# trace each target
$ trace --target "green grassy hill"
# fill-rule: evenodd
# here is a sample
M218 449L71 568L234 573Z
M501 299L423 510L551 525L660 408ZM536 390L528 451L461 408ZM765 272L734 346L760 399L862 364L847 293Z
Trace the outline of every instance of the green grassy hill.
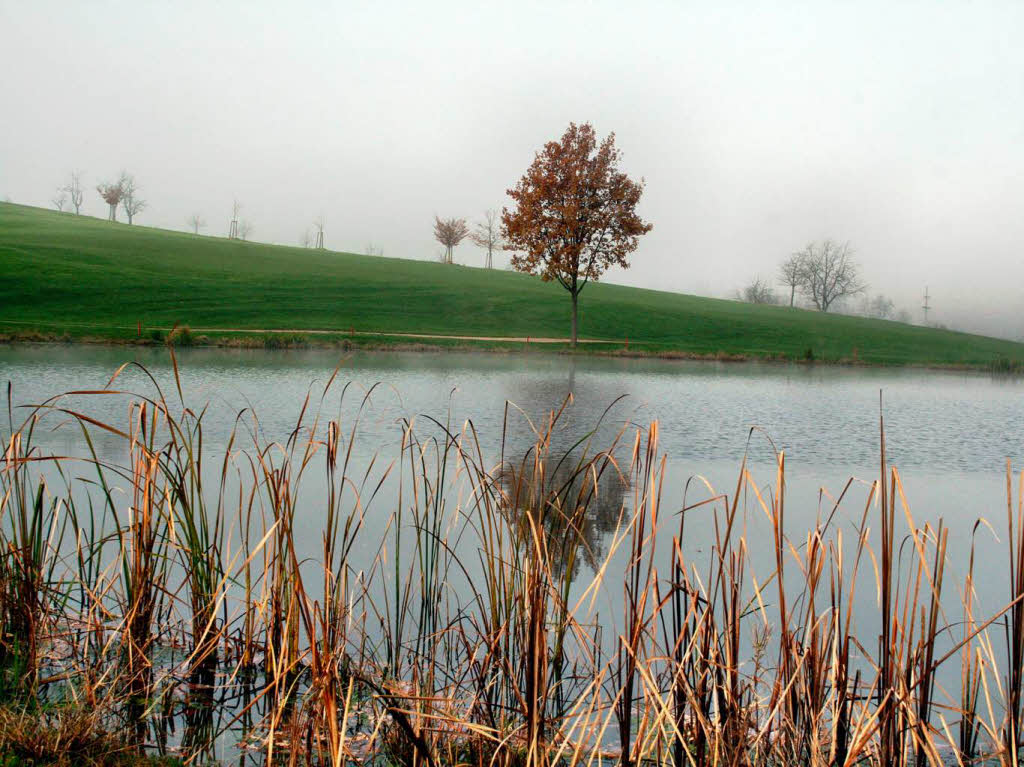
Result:
M241 242L123 224L11 204L0 204L0 332L11 336L33 331L97 338L133 338L139 321L148 328L186 324L215 338L225 336L205 329L290 329L462 335L564 337L568 334L569 299L560 286L511 272ZM619 349L628 337L630 350L793 358L856 359L867 362L988 365L1002 360L1024 361L1024 345L981 336L916 327L897 323L721 300L599 283L589 286L581 296L581 337L624 341L599 348Z

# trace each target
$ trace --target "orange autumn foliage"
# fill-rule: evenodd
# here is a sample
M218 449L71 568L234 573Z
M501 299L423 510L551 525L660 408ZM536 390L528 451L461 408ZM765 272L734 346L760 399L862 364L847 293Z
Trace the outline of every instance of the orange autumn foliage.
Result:
M571 341L576 345L578 296L589 281L596 280L610 266L629 267L627 256L636 249L640 236L651 230L652 225L642 220L634 211L644 189L644 181L635 182L617 168L621 153L616 149L614 132L598 144L594 128L588 123L578 126L572 122L560 140L546 143L516 187L507 191L516 206L511 210L505 208L502 213L503 235L509 249L515 251L510 263L516 270L540 276L544 281L557 280L572 296Z

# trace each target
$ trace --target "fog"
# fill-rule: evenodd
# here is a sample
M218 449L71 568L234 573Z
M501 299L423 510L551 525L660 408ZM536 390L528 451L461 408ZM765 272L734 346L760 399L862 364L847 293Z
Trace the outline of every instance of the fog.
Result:
M225 235L235 197L257 240L295 245L316 216L324 216L328 248L364 252L371 243L387 257L434 259L440 247L432 240L433 215L474 217L507 203L506 194L544 142L559 137L570 121L590 121L601 136L614 130L627 173L647 179L640 213L655 225L632 257L633 268L608 272L608 282L725 297L757 276L774 279L779 261L811 240L830 237L853 244L872 294L883 292L918 319L925 284L932 297L931 319L954 327L1018 338L1024 335L1021 301L1024 218L1024 3L1000 3L484 3L61 3L0 0L0 198L45 207L73 168L85 171L85 214L103 216L107 208L93 187L124 169L134 174L149 205L137 223L183 230L191 213L204 215L207 234ZM484 253L466 242L456 250L456 262L480 266Z

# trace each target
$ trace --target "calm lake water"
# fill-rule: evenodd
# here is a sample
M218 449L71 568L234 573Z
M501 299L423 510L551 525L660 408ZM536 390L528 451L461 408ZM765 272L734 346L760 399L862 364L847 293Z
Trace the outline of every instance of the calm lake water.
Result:
M204 420L207 449L222 452L239 411L248 408L257 415L264 441L284 441L292 430L308 394L314 408L337 365L342 365L322 408L326 416L352 420L366 393L373 390L362 411L356 450L363 456L397 457L404 419L416 419L422 433L434 428L429 418L459 427L470 419L484 448L496 461L505 428L506 448L528 449L534 440L527 418L539 424L572 393L573 399L555 436L567 447L600 424L595 444L609 441L623 428L660 421L660 449L669 459L669 506L680 505L672 495L690 476L706 476L718 490L732 492L745 451L749 452L757 480L772 482L773 446L787 453L788 506L811 521L818 508L818 488L838 492L851 476L869 482L878 477L880 397L889 462L900 470L915 518L957 525L984 515L1001 522L1005 514L1005 462L1024 463L1024 379L975 373L820 366L521 355L186 349L177 354L184 400L193 409L210 406ZM103 388L120 365L132 361L115 382L112 388L153 395L152 376L172 402L178 402L169 354L163 349L43 345L0 347L0 380L11 383L16 423L19 406L34 405L62 392ZM77 396L62 403L120 427L128 425L128 396ZM79 430L51 415L34 442L66 455L85 450ZM118 451L123 444L99 433L99 450Z
M499 443L506 401L535 417L560 406L571 391L575 401L567 414L574 430L592 429L609 405L616 403L606 418L613 424L661 422L662 448L681 470L703 471L720 461L739 466L751 427L759 427L788 457L789 468L811 473L830 484L857 473L872 479L878 462L880 393L890 461L907 476L1001 476L1006 458L1024 460L1024 380L985 374L768 364L447 353L371 353L198 349L178 352L184 399L192 407L210 404L207 426L211 447L225 440L239 409L254 410L268 439L284 439L291 430L308 392L317 400L337 364L342 365L327 403L334 414L343 384L351 381L350 402L376 384L363 425L379 449L398 445L400 418L427 416L456 423L470 418L485 442ZM176 393L170 359L163 349L42 345L0 347L0 380L12 382L14 405L35 404L64 391L102 388L124 362L137 362L146 368L169 396ZM87 399L90 415L123 424L127 413L123 399ZM154 386L142 371L129 366L112 387L151 394ZM69 446L77 439L57 431L44 438L52 445ZM765 439L754 440L755 456L766 458Z
M950 529L949 593L961 581L977 518L987 517L995 529L978 532L980 601L991 609L1006 603L1004 523L1006 508L1005 461L1024 464L1024 380L986 374L790 365L445 353L342 353L321 351L245 351L198 349L178 353L184 401L194 408L210 405L204 422L206 451L222 454L238 413L247 407L257 414L263 440L286 440L308 395L315 408L337 364L342 367L322 406L327 418L342 413L343 431L352 423L367 392L372 392L361 411L355 461L367 466L374 455L387 462L399 457L403 419L415 419L421 436L439 432L431 418L458 429L471 420L487 460L497 462L504 435L505 457L521 458L534 442L528 418L536 422L574 395L553 441L567 448L596 427L596 444L602 446L622 430L660 421L660 449L669 459L662 514L679 511L686 493L692 501L709 493L686 482L699 475L720 491L732 494L745 453L757 484L767 488L774 482L773 445L787 455L787 531L797 546L851 477L856 478L835 522L850 536L864 511L869 483L878 477L880 396L890 463L900 469L911 513L918 524L943 520ZM141 363L170 397L178 399L167 351L104 346L0 346L0 379L11 382L13 405L34 405L64 391L102 388L123 362ZM129 396L74 396L64 403L103 421L126 427ZM52 414L34 441L59 454L82 454L84 446L79 429ZM770 534L752 497L743 500L754 568L771 570ZM710 511L688 526L685 548L695 559L710 549ZM311 508L296 524L314 557L322 540L314 493L306 496ZM383 498L380 521L367 520L365 547L352 555L371 561L394 498ZM866 584L857 614L861 637L870 637L877 614L873 586ZM143 369L128 367L113 387L152 395L154 385ZM606 587L607 606L598 609L612 636L620 612L621 584ZM606 551L612 523L598 520L591 542L598 555ZM98 449L116 458L123 444L97 433ZM612 554L610 572L625 566L626 553Z

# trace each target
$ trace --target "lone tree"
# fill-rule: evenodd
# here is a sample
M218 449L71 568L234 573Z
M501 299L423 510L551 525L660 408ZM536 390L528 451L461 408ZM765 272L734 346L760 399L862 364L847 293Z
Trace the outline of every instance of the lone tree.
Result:
M191 228L194 234L198 234L200 229L206 227L206 221L200 214L196 213L189 217L188 222L189 227Z
M70 179L67 185L63 186L63 191L67 192L70 202L74 209L76 215L80 214L80 208L83 202L84 192L81 185L81 171L75 171L70 174Z
M779 272L780 282L790 288L790 296L789 305L792 309L794 305L796 291L805 285L806 271L806 266L804 257L802 253L794 253L780 265Z
M316 218L313 223L315 234L315 248L322 250L325 248L324 243L324 230L325 224L322 216Z
M68 202L68 196L66 191L62 186L56 190L55 196L51 200L51 202L58 211L63 212L65 206Z
M445 249L443 262L449 264L453 263L452 257L453 249L468 235L468 227L465 219L458 218L442 219L435 215L434 237Z
M501 234L501 218L496 210L487 210L483 220L475 224L473 232L469 235L472 242L479 247L486 249L487 253L485 267L489 269L493 267L493 251L502 249L503 245Z
M100 195L109 206L108 220L112 221L116 221L116 213L124 194L125 175L123 172L116 182L108 183L101 183L96 188Z
M134 217L147 207L147 203L139 194L139 188L133 176L129 174L122 174L122 197L121 202L129 223L132 224Z
M590 280L596 280L609 267L615 265L628 268L627 256L636 249L639 237L651 230L652 225L643 221L634 211L644 189L644 181L635 182L617 169L620 153L615 147L613 132L598 145L596 133L589 123L578 126L572 122L561 139L546 144L515 188L507 190L516 205L512 211L505 207L502 214L503 236L509 249L516 251L510 262L515 270L540 276L543 281L557 280L571 295L571 343L575 348L577 341L579 294Z
M811 243L798 253L805 265L805 273L802 288L820 312L827 312L834 302L845 297L860 294L865 290L866 286L859 278L859 269L853 258L853 252L848 243L839 244L829 238L819 243Z

